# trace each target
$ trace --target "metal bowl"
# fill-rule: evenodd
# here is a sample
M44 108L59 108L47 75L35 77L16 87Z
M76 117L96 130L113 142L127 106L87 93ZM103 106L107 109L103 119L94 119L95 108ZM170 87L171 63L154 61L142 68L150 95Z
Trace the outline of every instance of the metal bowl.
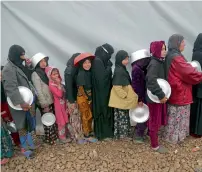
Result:
M129 110L129 115L131 122L142 123L146 122L149 118L149 109L147 105L145 104L144 103L142 107L138 106L136 108L132 109Z
M158 77L157 82L161 88L167 98L169 98L171 94L171 89L170 85L166 80L159 78ZM154 102L156 103L160 103L160 102L159 98L155 95L152 94L150 90L147 89L147 93L149 98Z
M191 64L194 68L196 68L198 72L201 72L202 71L200 63L197 61L195 60L187 63Z
M41 120L43 124L43 125L48 126L48 127L53 125L55 123L56 119L54 114L52 113L46 113L42 116Z
M131 64L136 61L141 59L150 57L150 52L146 49L142 49L140 50L139 50L135 52L134 51L131 55Z
M22 86L18 86L19 91L22 98L24 102L30 105L33 103L34 97L32 92L29 88ZM14 105L9 97L7 97L7 101L10 107L16 110L22 110L21 106L19 105Z
M14 122L7 122L7 124L6 125L8 130L12 133L16 133L17 131L17 130L16 126Z
M31 63L33 68L35 68L40 61L45 58L47 58L49 57L42 53L38 53L34 55L31 59Z

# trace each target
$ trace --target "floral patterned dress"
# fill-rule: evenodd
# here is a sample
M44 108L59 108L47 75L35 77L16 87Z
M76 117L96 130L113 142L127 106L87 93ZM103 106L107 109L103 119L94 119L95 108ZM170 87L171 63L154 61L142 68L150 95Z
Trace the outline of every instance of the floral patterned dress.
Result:
M168 104L168 123L166 127L165 125L164 135L164 139L169 142L175 144L176 144L182 141L189 135L190 111L190 105L182 106L177 106Z
M120 139L127 138L129 136L130 130L130 123L129 114L129 110L124 110L115 108L114 111L114 135L115 139Z

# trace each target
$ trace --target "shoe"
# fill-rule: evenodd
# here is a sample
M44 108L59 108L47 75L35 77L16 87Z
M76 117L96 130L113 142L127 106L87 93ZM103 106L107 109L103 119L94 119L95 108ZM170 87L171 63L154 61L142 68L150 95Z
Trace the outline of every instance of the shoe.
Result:
M164 154L168 152L168 149L162 146L160 146L156 148L152 148L153 150L159 153Z
M84 139L81 139L76 142L79 144L84 144L88 142Z
M3 165L9 162L9 158L5 158L1 159L1 165Z
M134 141L139 144L141 144L145 143L144 140L144 138L142 137L136 137Z
M98 139L91 137L85 137L85 140L91 143L95 143L99 140Z
M28 159L32 159L36 156L35 155L31 150L25 150L23 147L21 150L22 155L26 157Z
M59 142L63 144L70 143L72 140L68 138L66 139L58 139Z

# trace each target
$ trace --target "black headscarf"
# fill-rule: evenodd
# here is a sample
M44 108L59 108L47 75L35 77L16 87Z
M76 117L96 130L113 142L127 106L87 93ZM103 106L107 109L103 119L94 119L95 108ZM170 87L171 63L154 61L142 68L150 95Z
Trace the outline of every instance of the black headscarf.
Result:
M88 89L92 87L92 79L91 70L88 70L88 71L83 68L83 64L86 60L90 60L91 62L91 59L90 58L86 58L82 60L79 62L79 69L77 77L77 86L83 86Z
M109 61L111 57L114 52L114 49L110 44L106 43L107 44L103 44L102 46L97 47L95 52L95 56L99 58L103 61L105 67L111 62Z
M197 37L195 42L194 45L193 51L192 60L197 60L200 64L202 67L202 33L200 33Z
M122 50L120 50L116 55L115 69L112 83L113 85L117 85L126 86L131 84L131 81L130 76L127 70L125 65L122 64L122 61L127 57L129 57L128 53L126 51Z
M202 52L202 33L200 33L197 37L194 43L194 45L193 52L198 51Z
M45 69L41 68L40 65L40 61L35 68L36 73L37 73L40 78L45 84L49 85L49 80L45 72ZM45 59L48 67L48 59L50 58L47 57Z
M77 56L81 54L82 53L76 53L72 55L72 56L67 62L66 67L67 65L65 72L67 74L69 74L73 76L74 77L78 71L78 68L74 66L74 60Z
M24 59L21 59L20 56L25 54L25 52L24 48L18 45L12 45L9 50L8 57L9 60L23 71L26 76L27 76L28 80L31 80L31 75L32 71L28 69L29 68L23 65Z
M4 91L3 82L1 80L1 102L4 103L7 101L6 96ZM2 71L4 67L5 66L1 66L1 74L2 72Z

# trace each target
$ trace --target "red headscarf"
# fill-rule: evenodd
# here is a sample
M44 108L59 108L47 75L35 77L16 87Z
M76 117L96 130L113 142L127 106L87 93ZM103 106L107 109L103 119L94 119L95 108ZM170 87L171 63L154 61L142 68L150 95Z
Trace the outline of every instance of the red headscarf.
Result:
M165 45L165 42L163 41L153 41L155 42L151 42L150 45L150 52L152 56L162 59L164 59L164 57L161 57L161 53L163 45Z

